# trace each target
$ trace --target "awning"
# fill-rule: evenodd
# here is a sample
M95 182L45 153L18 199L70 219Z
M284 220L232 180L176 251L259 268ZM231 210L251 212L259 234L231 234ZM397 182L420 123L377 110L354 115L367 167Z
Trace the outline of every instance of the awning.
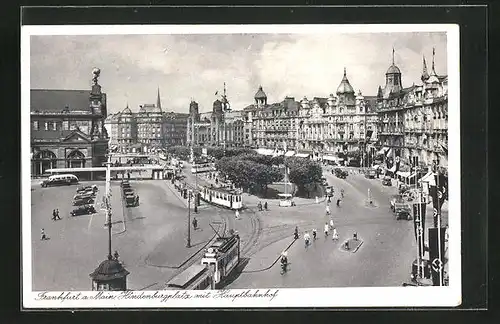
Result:
M410 174L410 172L400 171L399 170L396 174L405 178L407 178Z
M294 155L296 156L294 157L306 158L310 156L310 154L304 153L298 153Z
M427 174L422 177L419 181L424 182L431 182L435 181L434 178L434 173L432 172L428 172Z
M333 161L337 161L338 159L337 157L330 155L324 155L323 158L323 160Z
M389 150L386 155L388 158L391 154L392 156L392 148L390 149Z
M377 154L385 154L388 149L387 147L384 147L378 151Z
M289 151L285 153L285 156L288 157L295 155L295 151Z
M274 150L270 149L260 148L262 149L257 149L257 153L263 155L272 155L276 152Z

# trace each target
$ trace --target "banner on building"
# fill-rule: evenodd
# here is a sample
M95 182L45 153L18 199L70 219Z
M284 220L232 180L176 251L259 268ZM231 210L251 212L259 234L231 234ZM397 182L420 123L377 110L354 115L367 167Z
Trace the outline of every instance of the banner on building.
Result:
M431 266L431 274L432 278L433 286L439 286L443 285L444 272L445 254L445 241L446 227L441 227L439 228L429 228L429 259Z

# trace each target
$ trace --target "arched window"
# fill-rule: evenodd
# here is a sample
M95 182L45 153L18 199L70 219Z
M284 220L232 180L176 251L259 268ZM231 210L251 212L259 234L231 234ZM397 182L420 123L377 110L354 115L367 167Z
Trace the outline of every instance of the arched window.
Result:
M68 155L67 160L67 167L70 168L81 168L85 167L85 156L82 152L78 150L74 150Z
M45 173L45 170L55 168L57 167L57 158L55 154L51 151L49 150L43 150L36 153L33 157L32 170L32 174L35 176L41 175Z

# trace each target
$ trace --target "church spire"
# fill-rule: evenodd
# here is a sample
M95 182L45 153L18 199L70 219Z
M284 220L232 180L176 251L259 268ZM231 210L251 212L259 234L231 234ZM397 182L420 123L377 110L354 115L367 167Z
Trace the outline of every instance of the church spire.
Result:
M428 71L426 63L425 57L423 54L423 67L422 71L421 80L424 81L428 79L429 77Z
M435 68L435 49L433 46L432 61L432 68L431 73L434 75L436 75Z
M392 65L395 65L395 51L393 46L392 53Z
M159 86L158 88L157 93L157 100L156 104L157 108L160 108L161 110L161 106L160 93Z

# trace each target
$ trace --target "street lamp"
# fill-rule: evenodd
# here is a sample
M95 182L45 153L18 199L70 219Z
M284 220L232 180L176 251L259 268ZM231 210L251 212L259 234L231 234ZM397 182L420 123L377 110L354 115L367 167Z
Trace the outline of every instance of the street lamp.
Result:
M191 247L191 229L190 231L191 215L190 206L192 194L192 190L189 190L188 193L188 210L187 229L188 229L187 236L187 243L186 247L189 248Z

